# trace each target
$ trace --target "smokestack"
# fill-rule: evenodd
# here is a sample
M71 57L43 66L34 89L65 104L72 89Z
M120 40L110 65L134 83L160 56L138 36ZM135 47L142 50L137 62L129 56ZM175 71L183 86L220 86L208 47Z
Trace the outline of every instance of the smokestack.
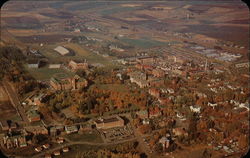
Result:
M206 60L205 67L205 71L207 71L207 58Z

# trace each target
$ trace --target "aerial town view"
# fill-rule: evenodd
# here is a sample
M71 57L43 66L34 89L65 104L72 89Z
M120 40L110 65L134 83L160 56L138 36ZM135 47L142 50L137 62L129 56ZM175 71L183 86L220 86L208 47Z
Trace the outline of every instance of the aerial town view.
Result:
M0 62L0 157L17 158L243 158L249 150L249 39L249 10L246 4L239 0L191 0L175 1L171 0L147 1L123 1L119 0L79 1L14 1L10 0L1 6Z

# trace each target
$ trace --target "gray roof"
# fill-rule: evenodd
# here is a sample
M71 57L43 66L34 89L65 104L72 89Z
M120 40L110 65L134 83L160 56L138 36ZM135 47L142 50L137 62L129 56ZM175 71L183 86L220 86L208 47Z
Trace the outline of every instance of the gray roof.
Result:
M69 53L69 52L70 51L65 48L61 46L57 46L54 50L61 54L61 55L65 55Z

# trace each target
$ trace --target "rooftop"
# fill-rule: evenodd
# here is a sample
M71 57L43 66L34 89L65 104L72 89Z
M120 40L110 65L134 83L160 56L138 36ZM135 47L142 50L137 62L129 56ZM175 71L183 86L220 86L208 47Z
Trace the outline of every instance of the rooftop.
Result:
M61 46L57 46L54 50L61 54L61 55L65 55L69 53L69 52L70 51L65 48Z
M97 124L103 123L107 123L114 122L121 120L121 118L117 116L118 117L116 117L102 118L95 121Z

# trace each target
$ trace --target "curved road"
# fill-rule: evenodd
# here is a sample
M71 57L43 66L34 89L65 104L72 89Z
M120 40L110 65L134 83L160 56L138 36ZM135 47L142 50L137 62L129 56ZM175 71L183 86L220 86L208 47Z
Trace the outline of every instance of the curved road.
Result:
M44 150L44 151L33 156L31 157L34 158L39 158L45 155L46 154L50 154L57 150L61 150L63 147L75 145L90 145L101 146L114 145L123 143L136 140L136 138L130 138L132 139L123 140L115 142L107 143L98 143L78 141L69 141L67 138L66 140L70 142L66 143L65 143L59 146L46 150Z

